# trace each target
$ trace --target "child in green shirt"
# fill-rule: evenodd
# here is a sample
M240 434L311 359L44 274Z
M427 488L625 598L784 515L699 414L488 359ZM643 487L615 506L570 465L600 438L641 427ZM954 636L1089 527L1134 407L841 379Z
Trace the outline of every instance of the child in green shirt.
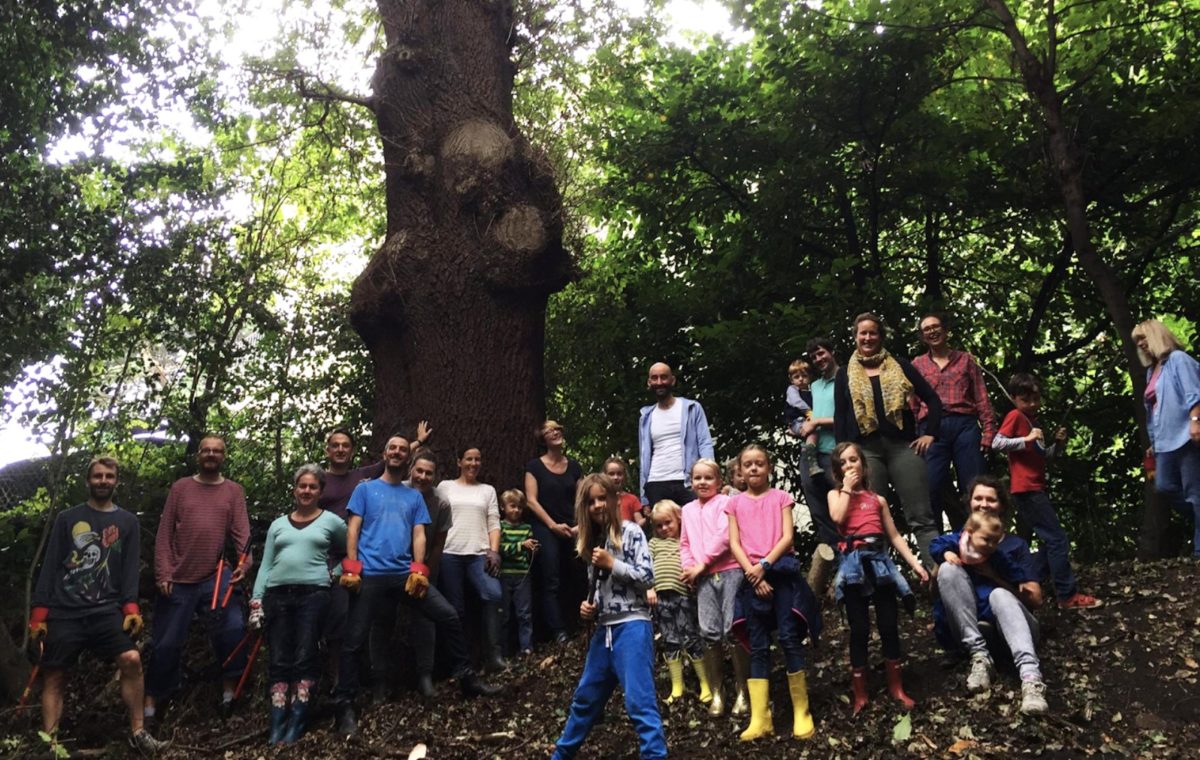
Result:
M533 538L531 525L524 520L527 503L525 494L520 489L511 489L504 492L500 498L502 514L500 551L501 557L502 612L504 616L505 641L511 637L508 633L515 620L520 656L532 654L532 590L529 571L533 555L538 547L538 541Z

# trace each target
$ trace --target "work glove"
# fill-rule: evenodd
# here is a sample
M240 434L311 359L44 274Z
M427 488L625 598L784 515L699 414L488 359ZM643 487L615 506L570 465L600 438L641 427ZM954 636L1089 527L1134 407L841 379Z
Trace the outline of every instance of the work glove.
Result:
M339 580L340 585L350 591L357 593L361 584L361 579L362 565L361 561L353 560L346 558L341 562L342 574Z
M136 637L141 633L144 623L139 607L136 603L131 602L126 604L122 608L124 618L122 627L125 632L132 637Z
M46 621L48 616L49 607L32 607L29 623L30 638L36 641L46 636L48 630Z
M265 614L263 610L261 599L252 599L249 604L250 610L248 621L250 628L254 630L261 629L265 621Z
M498 576L501 568L501 557L498 552L489 549L486 553L485 558L485 569L488 574L494 576Z
M429 569L425 564L421 563L413 562L410 567L410 573L405 585L405 591L412 597L416 599L420 599L424 598L430 585L428 579Z

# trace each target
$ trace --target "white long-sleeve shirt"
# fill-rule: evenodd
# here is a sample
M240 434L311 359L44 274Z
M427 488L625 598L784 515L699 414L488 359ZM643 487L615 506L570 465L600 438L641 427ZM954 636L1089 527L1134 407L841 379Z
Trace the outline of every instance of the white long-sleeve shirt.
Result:
M453 555L482 555L490 549L489 532L501 530L498 501L494 487L484 484L465 485L452 480L445 480L438 484L436 491L451 507L452 524L447 536L443 553Z

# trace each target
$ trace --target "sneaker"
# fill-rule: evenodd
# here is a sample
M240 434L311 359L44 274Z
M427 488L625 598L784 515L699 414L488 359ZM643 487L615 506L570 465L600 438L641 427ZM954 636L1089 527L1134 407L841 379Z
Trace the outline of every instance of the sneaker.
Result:
M967 689L971 692L979 692L988 690L991 686L991 674L993 667L992 659L985 653L977 653L972 656L971 668L967 680Z
M156 739L144 728L129 737L129 746L145 757L155 757L158 753L163 751L170 746L170 742Z
M1079 592L1075 592L1070 597L1058 600L1058 606L1062 609L1086 609L1095 608L1100 606L1104 603L1094 597Z
M1022 697L1020 708L1021 713L1027 715L1042 715L1048 712L1049 707L1045 695L1045 686L1043 680L1024 680L1021 687Z

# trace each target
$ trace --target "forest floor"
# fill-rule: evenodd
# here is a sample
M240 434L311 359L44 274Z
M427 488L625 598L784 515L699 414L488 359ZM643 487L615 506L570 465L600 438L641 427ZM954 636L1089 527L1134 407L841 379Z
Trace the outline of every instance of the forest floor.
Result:
M1013 673L1002 674L988 694L972 695L965 690L966 663L951 664L933 641L927 604L913 619L901 613L906 655L906 686L919 705L907 716L883 694L881 664L872 670L872 703L856 721L849 716L845 624L834 608L826 607L826 636L810 656L809 687L817 734L807 742L790 738L790 702L781 671L774 675L771 688L777 736L747 746L737 741L746 719L711 719L693 696L681 706L662 707L671 756L681 758L732 758L747 750L771 757L1127 757L1200 757L1200 597L1197 593L1198 565L1189 559L1146 564L1123 562L1081 569L1081 587L1106 601L1098 610L1061 611L1051 605L1039 614L1043 634L1039 648L1052 714L1037 719L1019 715L1019 685ZM494 679L506 688L502 698L463 700L451 683L439 683L437 700L427 705L411 694L360 711L361 740L347 741L333 735L325 718L293 748L268 748L265 743L267 715L260 666L253 696L234 717L222 722L214 711L215 684L202 684L166 711L158 734L175 742L165 758L220 757L230 760L270 758L546 758L561 729L583 661L584 645L580 639L548 648ZM67 745L77 757L133 757L123 746L126 722L110 671L92 659L73 676L64 727ZM580 754L580 758L636 758L637 743L618 692ZM37 710L8 710L2 712L0 755L22 757L49 756L36 731ZM665 670L659 669L659 694L667 692ZM423 743L428 755L412 752Z

